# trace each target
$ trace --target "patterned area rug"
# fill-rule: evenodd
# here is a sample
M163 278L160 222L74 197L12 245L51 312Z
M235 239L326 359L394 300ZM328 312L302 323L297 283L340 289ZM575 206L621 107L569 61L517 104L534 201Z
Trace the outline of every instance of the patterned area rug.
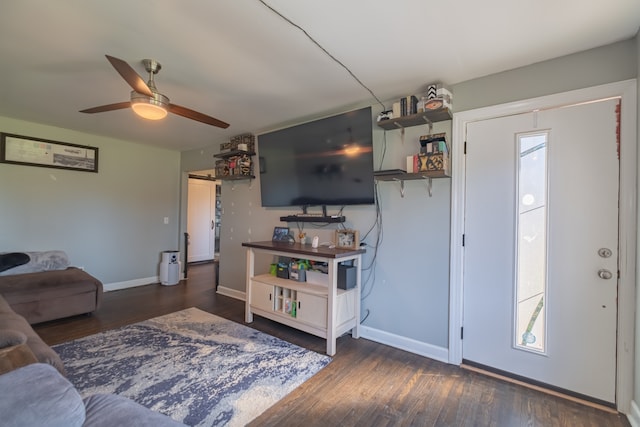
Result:
M244 426L328 364L332 358L305 349L245 326L194 308L174 313L55 346L65 365L69 379L77 388L83 397L97 393L113 393L128 397L137 402L191 426Z

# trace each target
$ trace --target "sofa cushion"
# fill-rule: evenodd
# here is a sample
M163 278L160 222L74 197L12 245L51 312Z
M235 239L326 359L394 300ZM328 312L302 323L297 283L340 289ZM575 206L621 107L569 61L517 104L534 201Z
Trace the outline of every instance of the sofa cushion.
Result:
M83 292L94 292L99 289L102 290L102 284L95 278L84 271L74 267L70 267L64 270L31 273L9 276L0 278L0 292L5 298L10 305L31 301L35 299L49 299L68 296Z
M2 417L1 421L3 426L21 427L32 426L65 427L82 426L85 419L85 409L82 399L72 384L51 366L46 364L34 363L4 374L0 376L0 390L10 391L10 393L3 393L3 397L0 401L0 413Z
M151 410L125 397L109 394L96 394L84 399L86 410L86 414L85 427L102 427L125 426L148 427L164 427L185 426L169 417L157 412Z

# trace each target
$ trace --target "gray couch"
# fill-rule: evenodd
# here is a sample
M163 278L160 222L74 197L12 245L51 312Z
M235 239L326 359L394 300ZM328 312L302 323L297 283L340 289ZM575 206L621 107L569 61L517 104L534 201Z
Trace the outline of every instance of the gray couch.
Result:
M13 427L52 426L68 427L73 426L101 427L114 426L180 426L184 425L121 396L101 394L89 396L83 400L75 388L66 378L63 364L56 352L39 337L24 318L14 311L0 294L0 425Z
M2 425L9 427L29 427L36 426L59 427L115 427L125 426L148 427L168 427L184 425L162 414L153 411L126 398L110 394L98 394L87 397L83 400L71 383L49 364L34 363L0 375L0 390L10 390L0 401L0 414L2 414Z

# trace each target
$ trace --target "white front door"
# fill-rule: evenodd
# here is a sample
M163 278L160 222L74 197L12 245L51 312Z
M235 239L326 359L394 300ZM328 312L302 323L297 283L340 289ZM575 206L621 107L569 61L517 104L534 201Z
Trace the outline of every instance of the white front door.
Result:
M215 238L216 218L215 214L216 200L216 184L214 181L199 179L189 178L188 185L187 229L189 234L188 262L193 262L209 260L213 260L215 256Z
M464 234L463 332L462 349L463 361L606 402L614 403L616 386L616 342L618 250L619 137L617 131L618 98L602 101L469 123L467 127L465 213Z

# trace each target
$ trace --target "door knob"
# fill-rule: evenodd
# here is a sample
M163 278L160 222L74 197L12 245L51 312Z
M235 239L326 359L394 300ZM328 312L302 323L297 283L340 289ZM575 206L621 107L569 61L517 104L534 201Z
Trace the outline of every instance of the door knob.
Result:
M601 279L605 279L606 280L610 279L613 277L612 272L606 269L600 269L597 274Z

